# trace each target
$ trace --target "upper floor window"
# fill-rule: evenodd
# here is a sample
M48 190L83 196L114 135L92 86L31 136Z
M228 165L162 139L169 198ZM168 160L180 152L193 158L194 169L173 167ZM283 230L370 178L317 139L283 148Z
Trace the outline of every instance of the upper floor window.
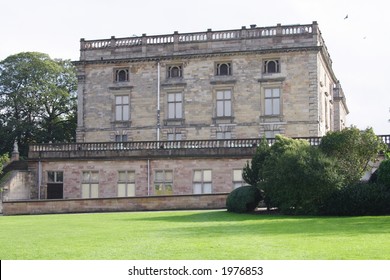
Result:
M279 60L265 60L263 66L263 73L279 73L280 71L280 65Z
M224 63L217 63L216 66L216 75L219 76L225 76L232 75L232 67L230 62L226 62Z
M182 140L182 134L179 132L174 132L170 133L167 133L167 140L170 141L178 141Z
M265 115L279 115L280 113L280 89L278 88L266 88L264 91L265 100L264 101L265 107L264 109Z
M182 66L180 65L175 65L173 66L168 66L167 71L167 77L170 78L178 78L182 77Z
M125 82L129 81L129 69L127 68L122 68L120 69L115 69L115 82Z
M181 119L183 116L183 105L182 94L180 93L168 93L168 119Z
M127 95L117 95L119 96L115 96L115 121L127 121L130 119L129 104L129 96Z
M231 117L232 115L232 95L231 90L219 90L217 91L216 102L216 116L219 117Z
M231 139L232 138L231 133L230 131L217 131L216 135L218 140L229 139Z
M115 142L127 142L128 140L128 136L124 134L122 135L115 135Z

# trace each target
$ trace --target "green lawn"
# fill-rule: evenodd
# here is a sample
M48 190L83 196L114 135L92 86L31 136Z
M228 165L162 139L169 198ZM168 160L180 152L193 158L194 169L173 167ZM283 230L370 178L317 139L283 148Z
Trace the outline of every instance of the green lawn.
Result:
M175 212L102 213L96 214L75 214L28 216L0 216L0 259L43 259L52 260L56 259L95 260L101 259L178 260L266 259L271 260L282 260L291 259L296 260L383 259L390 260L390 216L368 217L296 217L276 215L242 214L235 214L224 211L179 211Z

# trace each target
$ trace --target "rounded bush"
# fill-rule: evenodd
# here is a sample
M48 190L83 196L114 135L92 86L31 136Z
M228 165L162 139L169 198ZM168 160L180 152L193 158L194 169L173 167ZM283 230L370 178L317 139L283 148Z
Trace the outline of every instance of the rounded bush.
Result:
M388 159L383 161L382 161L377 171L377 182L380 184L382 184L388 187L390 187L390 160Z
M253 211L258 205L262 198L261 192L257 187L251 186L243 186L234 190L228 195L226 203L227 209L230 212L242 213L249 212Z

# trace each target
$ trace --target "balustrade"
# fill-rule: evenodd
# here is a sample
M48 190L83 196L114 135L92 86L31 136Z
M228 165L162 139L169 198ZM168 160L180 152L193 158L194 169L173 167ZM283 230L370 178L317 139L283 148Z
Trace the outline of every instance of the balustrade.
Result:
M81 41L81 50L103 49L108 48L133 47L133 46L162 44L175 43L212 41L223 40L229 40L251 38L259 38L273 36L289 36L307 33L314 33L317 31L314 27L317 23L313 22L313 24L305 25L300 25L282 26L280 25L272 27L252 27L249 29L218 31L207 30L207 32L203 32L180 34L175 31L175 34L169 35L147 36L145 35L137 37L119 38L112 37L111 39L97 40L93 40L87 41L83 39Z

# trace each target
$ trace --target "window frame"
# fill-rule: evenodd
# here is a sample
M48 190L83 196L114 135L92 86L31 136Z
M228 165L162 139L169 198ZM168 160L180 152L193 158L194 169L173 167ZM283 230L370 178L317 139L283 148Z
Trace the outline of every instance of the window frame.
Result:
M216 62L215 65L215 76L231 76L233 75L232 62L230 61L228 62ZM225 66L226 68L226 73L225 70Z
M172 169L157 169L159 170L155 170L154 177L154 194L157 195L171 195L173 194L173 190L174 174ZM160 172L164 173L163 174L163 180L157 180L158 178L157 173L159 173ZM171 173L171 181L167 180L166 172L167 173Z
M193 190L193 194L209 194L213 193L213 189L212 178L213 174L212 169L197 169L193 170L193 178L192 182ZM205 172L210 172L210 180L205 180ZM196 176L197 172L200 172L201 175L200 180L197 180ZM209 186L210 190L209 192L205 192L205 188ZM200 192L198 192L195 188L199 187L200 185Z
M87 171L82 171L81 190L81 197L84 198L98 198L99 196L99 178L100 176L99 171L93 170L85 170ZM85 178L84 174L85 174L88 173L88 180L85 180ZM86 194L85 191L85 187L88 187L88 191ZM91 175L93 174L97 175L96 179L95 181L95 177ZM95 190L92 188L96 187L97 189Z
M218 118L232 118L233 116L233 91L231 88L227 88L223 89L221 88L215 90L215 117ZM230 98L226 98L225 96L226 92L230 94ZM219 99L219 93L223 93L223 97Z
M281 87L265 87L264 90L264 116L280 116L282 111L281 96L282 96ZM271 90L271 95L269 98L267 95L267 91L268 91ZM274 91L275 91L278 90L278 96L274 96ZM277 104L274 103L277 101ZM277 108L277 113L276 111Z
M183 92L179 91L173 91L167 93L167 120L179 120L183 119L184 111L184 107L183 109L184 103L184 97ZM174 100L172 101L170 100L170 96L171 96L174 95ZM176 101L178 96L180 96L180 101Z
M181 64L174 64L170 65L167 65L167 70L166 75L167 79L173 79L182 78L183 76L183 65ZM173 75L174 72L175 74L175 69L177 69L177 75Z
M118 94L114 95L114 118L115 122L126 122L130 121L131 117L129 116L131 115L130 108L130 98L129 94ZM121 102L119 103L117 103L117 98L121 98ZM122 100L125 98L127 98L127 103ZM127 113L127 119L126 117L125 113L126 115ZM118 114L119 112L119 116Z
M273 74L280 73L281 71L280 63L280 59L268 59L263 61L263 74ZM275 65L275 69L274 71L270 71L270 67L271 63Z
M117 190L117 196L120 197L133 197L135 196L136 186L135 181L136 183L136 175L135 170L120 170L118 171ZM120 185L124 185L124 196L120 195ZM121 180L121 178L120 174L124 172L126 177L126 179L125 180ZM131 176L132 180L130 178L129 173L130 173L134 174Z
M127 67L123 67L125 68L115 68L114 71L114 82L117 83L129 82L129 68ZM124 73L124 79L121 79L121 73Z

